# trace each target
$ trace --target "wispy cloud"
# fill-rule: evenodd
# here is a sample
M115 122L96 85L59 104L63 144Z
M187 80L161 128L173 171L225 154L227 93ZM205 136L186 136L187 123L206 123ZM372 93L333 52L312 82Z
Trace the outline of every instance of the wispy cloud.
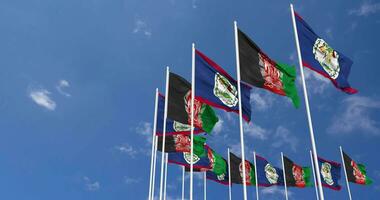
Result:
M380 100L375 100L368 97L360 96L354 95L356 96L350 96L343 100L343 105L341 109L342 111L336 114L333 118L332 123L328 129L327 128L328 133L340 135L341 134L350 133L356 130L361 132L359 133L369 133L373 135L380 135L380 130L379 123L371 117L371 113L379 113L378 111L380 108Z
M263 195L276 195L274 194L281 195L285 195L285 190L277 186L273 186L275 187L267 187L260 190ZM292 196L293 195L292 192L288 191L288 196Z
M192 8L196 9L198 7L197 4L197 0L192 0Z
M128 177L124 177L124 182L127 184L136 184L141 182L141 178L136 178Z
M223 119L220 118L218 122L216 124L213 129L213 133L215 133L217 135L222 132L223 128L224 128L223 125L224 122Z
M133 158L135 158L136 154L138 154L138 152L135 148L128 144L122 144L124 145L115 146L114 148L121 153L126 154L130 157Z
M351 15L363 16L367 16L373 14L374 14L380 11L380 3L373 3L369 1L363 1L359 7L354 9L349 10L348 14L349 13Z
M307 80L307 85L308 90L315 94L323 94L328 85L331 84L329 79L328 81L328 79L313 71L306 68L304 68L304 72L305 80ZM301 80L299 77L299 83L301 86Z
M330 27L325 29L325 33L329 39L333 39L333 35L332 28Z
M267 91L260 91L256 90L256 92L252 93L251 92L250 98L251 104L253 104L252 108L259 110L257 111L262 111L266 110L271 107L274 101L274 99L273 94L271 94Z
M249 124L245 123L244 123L243 127L244 129L244 133L254 138L262 140L266 140L267 139L270 132L267 130L254 123L250 122Z
M296 137L293 135L291 133L288 129L282 126L278 126L276 130L274 136L274 142L272 143L272 147L279 148L285 145L289 147L295 152L299 141L298 141L297 137Z
M148 26L146 22L141 19L136 19L135 21L135 25L133 31L134 34L136 34L140 33L144 35L149 38L150 37L152 36L152 33Z
M84 178L83 176L83 180L85 184L85 189L88 191L96 191L100 189L100 183L97 181L92 181L89 177L85 176Z
M64 89L70 87L70 85L68 81L66 80L61 80L57 83L59 84L56 86L57 91L62 95L68 97L69 97L71 96L72 95L64 91Z
M144 137L145 137L149 144L151 144L152 140L152 133L153 135L152 130L153 132L152 128L152 124L148 122L140 122L138 126L137 126L135 130L136 132Z
M47 109L48 110L53 111L56 109L56 105L55 101L53 101L49 95L50 95L50 92L48 90L41 88L37 89L30 89L29 92L29 97L38 105Z

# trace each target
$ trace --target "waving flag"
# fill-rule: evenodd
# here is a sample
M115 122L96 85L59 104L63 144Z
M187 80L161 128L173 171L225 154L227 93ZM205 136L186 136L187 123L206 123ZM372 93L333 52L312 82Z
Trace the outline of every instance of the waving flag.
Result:
M363 164L359 164L357 163L353 160L344 152L343 153L344 162L347 174L348 181L351 182L358 184L364 185L368 185L372 183L372 181L367 175L365 166Z
M210 159L207 152L209 147L206 145L203 150L204 150L202 154L198 154L198 155L194 153L193 157L191 159L191 153L189 152L168 153L168 162L171 163L181 165L190 168L191 161L193 164L193 168L196 169L205 171L209 170L213 167L211 167Z
M166 123L166 136L174 135L179 134L190 135L190 125L188 124L183 124L174 120L167 118ZM160 94L159 93L158 105L157 120L157 124L156 135L161 136L162 136L163 132L164 111L165 98L164 95ZM194 130L194 134L199 134L205 132L203 130L199 128L195 128Z
M230 153L230 160L231 178L231 182L234 183L239 184L243 184L243 170L242 159L232 153ZM245 180L247 185L254 185L256 184L255 179L255 168L253 164L246 160L244 164L245 164L246 174Z
M301 48L302 60L303 66L311 69L325 77L331 80L334 86L345 92L349 94L357 93L356 89L352 88L348 82L348 77L350 73L351 67L353 63L350 59L340 52L334 49L323 39L317 35L301 16L296 13L295 12L295 16L300 48Z
M260 156L256 155L256 168L257 172L258 184L259 186L268 187L275 185L284 185L283 172L284 171L279 168L275 167L269 163L266 159Z
M278 63L269 58L247 35L238 29L239 56L240 60L240 72L241 80L251 85L256 87L263 88L272 92L284 96L288 96L292 101L294 106L297 108L299 107L299 98L296 87L295 83L296 77L296 71L294 67L283 64Z
M165 152L173 153L174 152L190 152L191 150L191 143L190 136L186 135L182 135L178 135L166 136L165 139ZM193 139L194 147L194 154L198 155L202 155L204 152L204 148L206 140L206 138L204 137L198 136L194 136L194 141ZM162 151L163 137L159 136L158 138L157 149L158 151Z
M284 169L286 177L286 180L287 186L291 186L295 187L304 188L302 187L312 186L311 179L311 168L309 167L302 167L296 164L291 160L285 156L283 157L284 161Z
M196 99L211 106L225 110L225 111L239 113L237 81L231 77L228 73L217 64L198 50L196 50L195 55L195 79ZM242 111L243 117L246 121L250 121L251 114L250 99L250 87L242 83L241 85L242 107Z
M320 168L320 173L322 184L322 186L335 190L340 190L341 188L338 181L340 180L341 176L341 164L333 161L329 161L325 159L318 157L318 160Z

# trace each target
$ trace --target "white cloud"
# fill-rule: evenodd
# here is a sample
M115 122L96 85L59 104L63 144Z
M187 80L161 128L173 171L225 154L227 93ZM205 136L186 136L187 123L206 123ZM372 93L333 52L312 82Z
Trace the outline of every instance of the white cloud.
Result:
M279 148L285 145L290 147L293 151L295 151L299 141L298 141L297 137L296 137L293 135L291 133L288 129L282 126L278 126L276 130L274 136L274 143L272 143L272 146L275 148Z
M339 113L334 116L331 124L327 131L332 134L336 134L338 135L352 132L355 130L360 131L360 133L369 133L375 135L380 135L379 123L371 117L371 111L378 110L380 109L380 100L375 100L368 97L360 96L356 95L354 96L350 96L343 100L343 111ZM372 112L377 114L378 112Z
M304 69L304 74L308 91L310 91L315 94L323 94L328 85L331 84L329 79L328 79L317 73L309 69L305 68ZM302 82L300 77L299 79L298 78L299 82L302 88Z
M246 134L254 138L262 140L266 140L268 138L269 132L269 131L263 128L258 125L251 122L249 124L245 123L244 123L243 127L245 135Z
M29 97L37 104L51 111L54 111L56 107L56 103L50 98L50 92L47 90L42 88L40 89L31 89L29 92Z
M65 97L69 97L72 95L64 91L64 89L70 87L70 85L68 81L66 80L60 80L57 86L56 87L57 91L62 95L67 96Z
M219 120L216 124L213 129L213 134L214 132L217 136L223 129L223 124L225 122L221 119L219 119Z
M152 124L148 122L142 122L136 127L135 131L139 134L145 137L146 137L146 139L149 143L150 145L152 141L153 128L152 130Z
M273 194L285 195L285 190L277 186L273 186L271 187L265 187L260 190L263 195L275 195ZM292 194L288 189L288 196L291 196Z
M137 178L125 177L124 180L125 183L128 184L133 184L140 183L141 182L141 178Z
M115 146L115 149L119 151L121 153L127 154L129 156L133 158L135 157L135 156L138 152L138 151L134 149L131 145L125 144L119 146Z
M148 27L147 23L141 19L136 19L135 21L135 25L133 31L133 33L138 34L136 33L140 33L144 35L149 38L150 37L152 36L152 32L151 31Z
M349 14L352 15L363 16L367 16L371 14L374 14L380 11L380 3L374 3L367 1L363 1L360 6L359 8L353 9L349 11Z
M83 182L84 180L86 190L91 191L96 191L100 189L100 183L97 181L90 181L92 180L88 177L86 176L84 177L83 178Z

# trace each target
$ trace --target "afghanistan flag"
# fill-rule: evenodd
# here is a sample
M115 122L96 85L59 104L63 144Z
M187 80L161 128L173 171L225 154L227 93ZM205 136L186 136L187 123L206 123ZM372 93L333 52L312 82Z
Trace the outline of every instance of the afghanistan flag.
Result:
M299 44L301 49L303 66L311 69L325 77L331 80L334 86L345 92L349 94L357 93L356 89L352 88L348 82L348 77L350 73L351 67L353 63L350 59L341 53L331 47L327 42L317 35L307 23L303 20L301 16L294 12L299 40Z
M318 159L320 170L320 175L322 183L322 186L335 190L340 190L341 188L341 186L338 182L341 177L341 164L333 161L329 161L322 158L318 157Z
M166 124L166 136L170 135L181 134L190 135L190 131L191 129L190 125L181 123L168 118L167 117ZM157 124L156 135L162 136L163 134L164 111L165 103L165 99L164 95L160 94L159 95L158 103L157 120ZM196 128L194 130L194 134L196 134L204 132L202 129Z
M217 64L198 50L196 50L195 55L195 79L196 99L202 102L217 108L224 109L225 111L239 113L237 81L231 77L228 73ZM242 111L243 117L246 121L250 121L251 112L250 99L250 87L244 84L241 84L242 107Z
M256 166L257 172L258 184L259 186L268 187L275 185L284 185L283 174L283 170L272 165L264 158L260 156L256 155Z
M170 136L166 136L165 139L165 152L171 153L176 152L190 152L191 150L191 137L187 135L174 135ZM193 139L194 145L194 154L199 155L205 154L204 149L206 138L204 137L198 136L194 136L194 141ZM159 135L158 140L158 145L157 149L158 151L162 151L163 137Z
M290 186L302 188L310 186L312 186L311 179L311 174L312 172L310 167L302 167L296 164L291 160L285 156L283 157L284 161L284 168L286 179L287 186Z
M296 72L295 67L284 64L277 63L268 57L247 35L238 29L239 56L240 60L240 72L241 80L253 86L263 88L268 90L274 93L284 96L288 96L292 101L295 107L298 108L300 102L295 83L296 77Z
M238 157L234 154L230 152L230 160L231 178L231 182L234 183L239 184L243 184L243 170L242 159ZM255 168L253 164L246 160L244 164L245 164L246 174L245 181L246 179L246 185L254 185L256 184L255 177Z
M183 124L191 124L191 84L183 78L176 74L170 72L169 79L168 116L168 118L172 119ZM214 111L210 106L199 101L195 99L194 104L194 126L203 130L208 133L210 133L215 125L219 120Z
M347 174L348 181L351 182L363 185L368 185L372 183L372 180L368 178L367 174L366 173L366 169L364 165L362 164L358 164L353 160L344 152L343 151L344 162Z
M192 159L191 157L191 153L189 152L184 152L168 153L168 162L171 163L181 165L189 168L192 162L193 164L193 169L196 169L204 171L211 169L210 160L207 153L204 153L206 152L207 152L209 147L206 144L204 147L204 152L203 154L199 155L195 154L195 150Z

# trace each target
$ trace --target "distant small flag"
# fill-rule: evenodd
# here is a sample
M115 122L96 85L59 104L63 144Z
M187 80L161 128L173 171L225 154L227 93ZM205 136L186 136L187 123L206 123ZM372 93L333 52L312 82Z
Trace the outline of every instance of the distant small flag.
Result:
M344 151L343 153L344 161L347 174L348 181L351 182L358 184L364 185L368 185L372 183L373 182L372 180L368 178L365 165L356 163L356 162L349 157Z
M231 178L231 182L234 183L239 184L243 184L243 170L242 159L232 153L230 153L230 160ZM256 184L255 177L255 168L253 164L246 160L244 164L245 164L246 174L245 181L246 179L246 185L254 185Z
M340 190L341 188L341 184L340 186L338 181L339 181L341 177L341 164L333 161L329 161L325 159L318 157L319 166L320 170L320 175L322 183L322 186L335 190Z
M170 72L169 79L169 84L168 107L168 118L174 120L183 124L191 124L191 84L179 75ZM214 111L209 105L202 103L196 100L194 103L194 126L203 130L208 133L210 133L215 125L219 120Z
M182 152L172 153L168 153L168 162L171 163L181 165L189 168L192 162L193 164L193 168L196 169L205 171L211 169L210 160L207 153L209 147L207 145L205 146L204 147L204 153L200 155L198 155L194 153L192 158L190 152Z
M286 177L286 180L287 186L290 186L302 188L310 186L312 186L311 178L311 174L312 172L310 167L302 167L296 164L291 160L285 156L283 157L284 161L284 169Z
M191 150L191 143L190 136L186 135L182 135L178 135L166 136L165 139L165 152L171 153L176 152L190 152ZM200 155L204 154L204 147L206 142L206 138L201 136L194 136L194 141L193 139L194 147L194 154ZM163 136L159 136L158 138L157 149L158 151L162 151Z
M214 107L222 109L226 111L231 112L239 113L237 81L230 76L226 71L213 61L202 53L196 49L195 56L195 80L196 98L200 101ZM250 94L250 87L244 84L241 84L242 107L243 113L242 111L243 117L246 121L250 121L251 117Z
M296 71L295 67L284 64L277 63L266 55L245 33L238 29L239 56L240 60L240 72L241 80L251 85L256 87L263 88L272 92L284 96L288 96L292 101L294 106L298 108L300 102L295 83L296 77Z
M350 59L340 52L332 48L325 40L318 36L300 15L294 12L295 16L297 29L299 39L299 43L301 50L303 67L304 66L311 69L325 77L331 80L335 87L349 94L357 93L356 89L352 88L348 82L348 77L350 73L351 67L353 63Z
M166 123L166 132L165 134L166 136L179 134L190 135L190 132L191 128L189 124L183 124L179 122L173 120L169 118L167 118ZM165 99L164 95L160 94L159 95L158 105L157 120L157 128L156 133L159 137L163 135L163 128ZM194 134L199 134L205 132L201 129L195 127L194 132Z
M264 158L258 155L256 155L256 164L257 174L258 184L259 186L268 187L276 185L284 185L283 172L281 169L272 165Z

